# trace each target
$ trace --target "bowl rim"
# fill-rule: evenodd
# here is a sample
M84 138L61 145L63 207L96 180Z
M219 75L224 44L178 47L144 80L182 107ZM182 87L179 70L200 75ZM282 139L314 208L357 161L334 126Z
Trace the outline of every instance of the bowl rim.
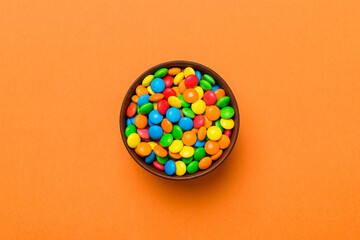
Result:
M128 89L123 99L120 110L119 123L121 136L126 149L132 158L143 168L147 171L157 176L165 179L178 181L194 179L205 175L211 172L220 166L227 158L235 146L240 126L240 116L235 96L226 82L222 77L213 70L206 66L199 63L185 60L175 60L171 61L165 62L156 65L143 72L131 85ZM170 176L153 167L153 165L146 164L144 160L139 156L127 144L127 138L125 134L126 122L126 111L128 103L131 102L131 97L137 86L141 84L144 77L150 74L154 74L155 71L161 68L181 67L186 67L189 66L211 75L216 80L218 85L225 89L226 95L231 97L231 104L235 111L234 119L235 125L233 129L232 128L231 142L228 148L224 152L219 159L212 163L210 167L204 170L199 171L193 174L186 174L182 176L174 175Z

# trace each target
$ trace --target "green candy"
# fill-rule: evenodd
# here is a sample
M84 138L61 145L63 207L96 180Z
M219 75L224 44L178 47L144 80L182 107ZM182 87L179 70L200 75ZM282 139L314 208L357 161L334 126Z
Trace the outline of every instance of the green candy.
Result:
M225 106L227 107L222 108L220 112L221 112L221 118L228 119L232 118L234 116L234 112L235 113L233 108L229 106Z
M218 119L215 123L214 125L220 128L223 133L224 131L224 130L222 126L221 127L220 119Z
M168 73L168 69L166 68L162 68L158 70L157 70L154 75L154 78L162 78Z
M221 98L217 101L216 105L220 108L222 108L226 106L230 103L230 97L226 96L225 96Z
M166 134L165 134L161 137L160 141L160 145L164 147L169 147L173 141L173 135L169 133Z
M208 91L206 90L211 90L212 88L211 84L207 81L205 80L201 80L199 83L200 86L203 90Z
M191 162L187 167L187 172L191 174L197 172L199 168L199 162L195 161Z
M206 152L204 147L201 147L197 148L194 152L194 157L195 161L199 161L206 156Z
M205 138L206 141L209 141L210 140L207 135Z
M174 138L174 139L178 140L182 138L183 132L181 128L179 127L181 126L175 125L173 127L172 134Z
M188 117L192 119L195 118L195 113L189 108L183 108L182 111L184 115L184 116Z
M140 114L140 108L137 104L137 114Z
M153 103L147 103L143 105L142 105L139 110L139 114L147 114L151 111L153 110Z
M194 157L189 157L191 158L182 158L182 161L186 164L188 164L193 161Z
M178 97L180 100L183 108L187 108L191 106L191 104L186 102L183 97L183 95L179 95Z
M216 82L215 81L213 77L207 74L204 74L203 76L204 80L205 80L211 84L211 85L215 85Z
M137 129L135 125L130 125L126 127L125 132L126 137L128 137L130 134L138 132L137 131Z
M159 163L163 165L168 161L168 156L164 157L162 157L156 156L156 158Z

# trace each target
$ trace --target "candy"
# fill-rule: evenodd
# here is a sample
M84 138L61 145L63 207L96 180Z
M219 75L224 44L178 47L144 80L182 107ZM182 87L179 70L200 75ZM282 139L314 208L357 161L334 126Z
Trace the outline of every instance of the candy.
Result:
M142 82L142 85L145 87L149 86L151 82L154 78L154 76L153 75L149 75L145 77Z
M130 134L135 133L137 132L137 128L133 125L128 125L125 130L125 134L127 138Z
M233 119L235 111L230 105L230 98L220 86L216 84L214 77L209 74L203 74L198 70L188 67L184 69L173 67L169 69L165 68L159 69L144 77L141 84L137 86L131 98L131 102L126 109L126 122L125 135L127 139L127 145L148 164L152 164L158 171L164 171L167 176L193 174L200 170L208 169L214 161L220 159L224 152L231 144L231 136L235 123Z
M188 146L191 146L195 144L197 140L197 137L195 133L191 131L186 131L183 135L181 140L182 140L183 143Z
M191 174L197 172L199 168L199 163L196 161L194 161L190 163L187 167L187 172Z
M136 148L138 144L139 144L141 140L139 135L136 133L132 133L132 135L131 133L127 139L127 143L130 148Z
M176 165L174 161L170 160L168 161L167 161L164 167L165 173L170 176L175 174L176 169Z
M161 123L163 119L163 114L162 116L158 110L152 110L149 114L149 121L150 121L154 124L159 124Z
M197 76L195 75L188 75L185 79L185 86L188 88L195 88L198 84L199 80Z
M220 128L216 126L211 126L211 127L207 129L207 136L210 140L217 141L221 138L222 134L222 132Z
M228 105L230 101L230 98L227 96L225 96L223 97L218 100L216 105L220 108L222 108Z
M179 121L181 117L181 113L179 109L174 107L169 108L166 113L166 117L170 122L174 123Z
M225 129L232 129L234 126L234 120L232 119L221 119L220 122L221 126Z
M135 103L131 103L127 108L126 113L127 117L131 118L132 117L136 114L137 109L137 105Z
M181 176L185 174L186 172L186 166L184 162L180 161L176 161L175 163L176 165L176 169L175 173L177 176Z
M206 105L204 101L200 99L201 100L199 100L194 103L192 103L191 108L195 114L202 114L204 113L206 109Z
M185 102L190 103L195 103L199 98L199 92L198 94L197 90L193 89L186 89L183 94L183 98Z
M182 104L181 105L181 100L177 97L174 95L175 96L171 96L168 98L168 102L170 106L177 108L181 108Z
M167 112L170 106L168 102L165 100L160 100L157 104L157 110L158 110L160 114L165 115Z
M192 122L191 118L187 117L182 117L179 122L179 124L180 128L184 131L188 131L192 129L193 127L193 120Z

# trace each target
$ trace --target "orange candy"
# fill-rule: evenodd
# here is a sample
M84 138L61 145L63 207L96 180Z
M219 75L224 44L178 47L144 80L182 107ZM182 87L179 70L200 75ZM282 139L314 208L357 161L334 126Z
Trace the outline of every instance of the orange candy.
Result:
M146 116L144 115L140 114L136 116L135 119L135 126L138 128L145 128L147 126L148 120Z
M188 103L194 103L199 99L199 95L197 91L194 89L186 89L183 94L183 96L184 100Z
M205 117L206 116L208 120L212 121L216 121L220 116L220 110L217 106L213 105L206 107Z
M205 126L203 126L199 128L198 134L198 138L201 142L202 141L206 138L207 131Z
M163 99L164 97L164 95L160 93L156 93L152 95L149 97L149 100L152 102L157 102Z
M180 154L179 153L175 153L169 152L169 156L174 159L181 159L182 158Z
M166 149L159 145L156 145L153 150L156 155L160 157L166 157L168 153Z
M210 121L205 115L205 121L204 125L207 129L208 128L212 126L212 121Z
M180 93L184 93L185 92L187 88L185 84L185 80L181 80L183 81L180 81L179 85L178 85Z
M140 85L136 87L136 93L139 97L143 95L148 94L148 92L146 88L144 86Z
M195 133L191 131L187 131L183 134L182 138L182 141L185 145L190 146L194 145L197 140L197 138Z
M209 157L206 157L202 158L199 162L199 168L203 170L204 170L210 167L211 163L212 163L212 159Z
M230 144L230 139L227 135L223 134L219 140L218 141L218 142L220 149L226 149Z
M215 91L215 93L217 100L218 100L223 97L225 96L225 92L224 89L219 89Z
M137 103L138 102L139 96L135 95L133 95L131 99L133 102Z
M171 67L168 71L168 74L172 76L173 76L181 72L181 69L176 67L172 68Z
M176 86L176 87L171 88L176 92L176 96L180 96L181 94L180 89L179 91L179 87Z
M214 162L216 160L219 159L223 152L224 151L220 149L216 154L210 157Z
M208 153L210 155L214 155L220 150L219 145L217 142L210 140L205 143L205 149L206 153Z
M148 143L144 142L140 142L135 149L135 151L138 155L142 157L146 157L146 156L150 155L151 151L152 151L151 147Z
M173 127L173 125L168 119L164 118L161 123L161 127L165 133L170 133L172 131Z
M195 133L196 134L197 134L199 130L195 128L191 129L191 131Z

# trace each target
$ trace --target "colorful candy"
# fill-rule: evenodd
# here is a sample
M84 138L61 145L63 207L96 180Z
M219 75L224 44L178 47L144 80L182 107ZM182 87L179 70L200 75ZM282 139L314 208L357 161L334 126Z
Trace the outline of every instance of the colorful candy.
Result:
M231 99L211 75L189 67L182 68L174 67L169 69L163 68L157 70L144 78L131 97L131 102L126 109L126 123L125 134L128 146L148 164L152 164L155 168L170 176L177 175L192 174L209 168L213 162L219 159L230 145L232 132L235 125L234 119L235 111L231 103Z

